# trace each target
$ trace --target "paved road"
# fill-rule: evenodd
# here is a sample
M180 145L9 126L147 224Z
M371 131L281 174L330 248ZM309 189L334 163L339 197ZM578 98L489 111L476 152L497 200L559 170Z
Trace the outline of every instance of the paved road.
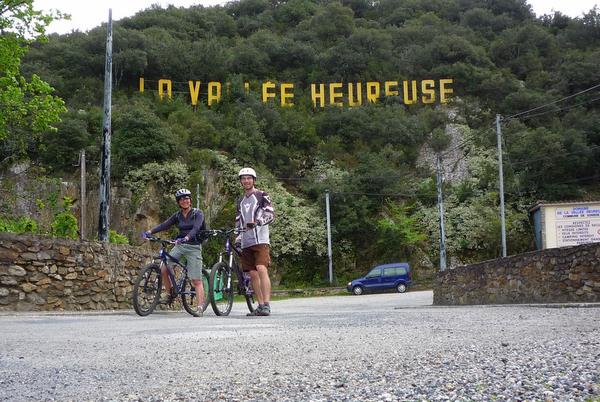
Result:
M186 400L369 401L424 400L597 400L600 396L600 308L554 308L526 306L431 307L432 292L425 291L408 293L292 299L274 302L272 317L245 317L245 305L235 303L231 316L224 318L209 313L202 318L194 318L184 313L156 313L143 319L130 311L90 313L25 313L0 315L0 400L102 400L131 401Z

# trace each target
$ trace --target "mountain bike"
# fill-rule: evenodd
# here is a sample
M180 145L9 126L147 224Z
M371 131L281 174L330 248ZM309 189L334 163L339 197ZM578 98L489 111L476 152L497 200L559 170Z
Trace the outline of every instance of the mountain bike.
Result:
M244 296L249 311L252 312L258 307L258 302L251 284L250 274L242 271L238 262L241 251L236 245L232 245L230 239L232 234L236 235L244 231L244 229L235 229L207 230L210 235L222 237L225 241L223 250L220 252L218 262L214 264L211 270L209 284L209 292L211 306L215 314L219 316L227 316L231 311L236 290L238 295Z
M168 253L167 247L176 243L172 240L166 240L155 237L147 237L147 241L160 242L161 246L158 255L154 258L153 262L143 267L134 284L132 300L134 309L139 316L146 316L152 313L160 302L160 298L162 286L162 281L161 268L166 267L171 286L171 291L164 303L171 306L179 297L186 312L194 316L198 314L198 308L196 300L196 292L191 280L188 276L187 265L182 263ZM209 279L209 273L203 268L202 273L204 285L204 289L208 289ZM206 296L202 308L203 312L207 307L209 302Z

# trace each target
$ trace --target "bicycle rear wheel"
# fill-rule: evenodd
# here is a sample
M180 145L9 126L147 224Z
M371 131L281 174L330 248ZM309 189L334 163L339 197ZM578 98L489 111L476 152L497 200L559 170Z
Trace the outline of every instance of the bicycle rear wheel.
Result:
M162 282L161 272L159 266L155 263L151 263L144 267L136 279L133 290L132 302L134 309L139 316L146 316L152 313L158 304L160 297Z
M256 298L255 293L253 289L249 273L242 271L236 264L236 268L241 274L242 279L243 277L243 281L239 286L241 294L243 294L245 298L248 308L251 313L258 307L258 301Z
M233 277L231 268L224 262L220 262L215 264L212 268L210 276L209 289L210 302L214 313L218 316L227 316L230 312L232 308L234 295Z
M197 294L192 282L189 278L186 277L183 287L181 296L182 302L184 309L191 315L195 317L198 313ZM205 311L209 303L209 298L207 294L209 279L208 273L203 268L202 272L203 276L204 288L204 302L202 306L202 312Z

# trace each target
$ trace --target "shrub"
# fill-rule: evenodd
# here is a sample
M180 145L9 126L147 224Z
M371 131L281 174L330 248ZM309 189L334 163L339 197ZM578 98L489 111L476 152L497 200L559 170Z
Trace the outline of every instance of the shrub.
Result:
M36 233L38 230L38 224L32 219L28 217L9 218L5 217L0 217L0 232L23 233Z
M78 239L78 223L77 219L69 210L73 202L73 200L69 197L63 197L63 211L56 214L52 223L51 224L51 235L55 237L64 237L74 239Z
M113 244L129 244L129 242L126 236L120 234L113 230L109 230L109 242Z
M64 211L57 214L54 219L51 225L51 232L52 236L57 237L64 237L74 239L78 239L78 223L76 217L68 211Z

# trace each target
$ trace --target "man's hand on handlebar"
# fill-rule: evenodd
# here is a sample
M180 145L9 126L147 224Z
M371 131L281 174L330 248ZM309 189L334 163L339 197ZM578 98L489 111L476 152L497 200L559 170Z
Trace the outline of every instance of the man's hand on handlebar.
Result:
M151 231L145 231L141 233L141 237L144 239L147 239L152 236Z

